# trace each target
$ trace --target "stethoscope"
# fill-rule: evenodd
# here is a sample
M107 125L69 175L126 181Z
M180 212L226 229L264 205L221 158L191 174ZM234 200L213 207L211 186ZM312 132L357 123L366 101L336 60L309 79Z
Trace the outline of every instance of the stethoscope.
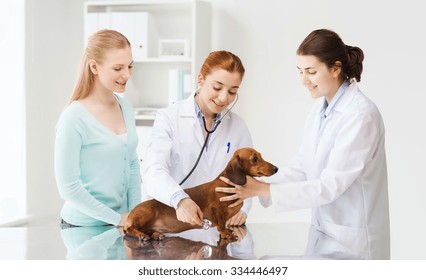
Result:
M196 161L194 165L191 170L186 176L178 185L182 185L192 174L196 168L200 160L204 150L207 146L208 140L211 134L214 133L224 117L229 113L237 102L239 97L238 93L237 93L235 101L234 101L226 112L221 117L215 124L212 129L209 130L207 127L204 115L202 117L204 128L207 134L203 145L200 151ZM199 91L195 93L196 98L198 98Z

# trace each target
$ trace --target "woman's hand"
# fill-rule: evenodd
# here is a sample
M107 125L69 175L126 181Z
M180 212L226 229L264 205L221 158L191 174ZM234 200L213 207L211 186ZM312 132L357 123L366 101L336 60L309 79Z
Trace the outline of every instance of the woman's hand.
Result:
M232 217L226 221L226 227L240 226L244 224L246 222L247 216L244 212L240 210L239 212L238 212Z
M178 207L176 210L177 219L182 222L188 223L195 226L202 226L203 213L199 207L192 199L188 198L184 198L179 202Z
M118 223L117 228L118 230L120 235L123 236L125 235L124 231L124 227L128 217L129 213L130 212L126 212L121 214L121 218L119 224Z
M122 212L121 217L119 224L116 226L120 227L124 227L125 224L127 220L129 213L130 212L125 212L127 213L123 213Z
M118 233L119 231L120 236L125 236L124 227L120 226L118 228L117 226Z
M234 187L227 188L221 187L216 188L216 192L221 192L233 194L220 198L220 201L230 201L237 200L228 207L234 207L242 203L245 199L256 196L270 197L270 184L259 181L249 176L246 176L247 180L246 185L239 185L235 184L225 177L219 177L222 181Z

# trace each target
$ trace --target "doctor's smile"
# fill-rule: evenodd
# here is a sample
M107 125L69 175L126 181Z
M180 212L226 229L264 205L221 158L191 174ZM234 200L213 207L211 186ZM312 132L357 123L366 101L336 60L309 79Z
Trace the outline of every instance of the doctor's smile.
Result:
M223 103L219 101L211 100L213 104L217 107L218 107L219 110L221 110L229 104L227 103Z

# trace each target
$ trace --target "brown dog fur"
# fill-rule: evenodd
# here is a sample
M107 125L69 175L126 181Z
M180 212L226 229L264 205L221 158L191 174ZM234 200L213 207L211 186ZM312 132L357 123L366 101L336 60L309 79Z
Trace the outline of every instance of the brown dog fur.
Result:
M268 162L264 161L259 152L251 148L241 148L236 151L223 172L217 178L210 182L191 188L185 189L185 191L190 197L200 208L203 213L203 218L211 221L213 227L217 227L221 237L225 239L234 239L232 231L225 226L226 221L237 213L241 209L242 204L235 207L227 207L233 202L221 202L220 198L228 194L214 191L218 187L232 187L218 178L221 176L226 177L232 182L239 185L244 185L246 182L246 175L255 177L270 176L277 172L278 168ZM152 199L141 203L134 208L130 213L124 227L126 235L138 237L140 240L161 239L163 233L176 233L195 228L201 228L177 220L175 209L156 200Z

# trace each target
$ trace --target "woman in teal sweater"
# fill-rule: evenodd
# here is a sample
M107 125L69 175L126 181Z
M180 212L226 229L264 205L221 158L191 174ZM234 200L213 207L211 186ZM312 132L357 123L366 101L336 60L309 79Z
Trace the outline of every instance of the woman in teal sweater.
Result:
M73 226L95 226L108 225L123 226L127 218L128 212L139 203L141 198L140 187L141 182L138 157L136 152L136 148L138 143L132 106L125 99L114 93L123 93L127 82L131 75L133 60L129 41L122 34L112 30L102 30L90 36L82 61L80 74L69 105L62 114L57 124L55 146L55 174L60 195L65 201L61 214L63 225Z

